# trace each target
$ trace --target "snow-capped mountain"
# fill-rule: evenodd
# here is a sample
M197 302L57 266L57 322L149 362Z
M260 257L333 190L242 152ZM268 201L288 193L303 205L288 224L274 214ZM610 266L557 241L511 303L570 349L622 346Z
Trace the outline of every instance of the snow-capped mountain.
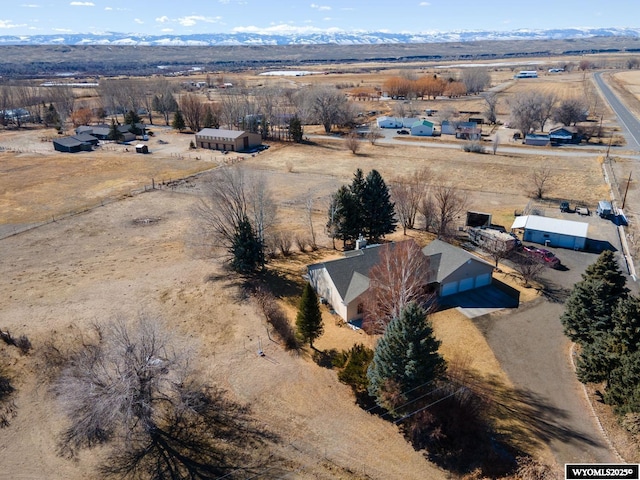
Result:
M333 32L295 35L270 35L246 33L225 34L221 33L182 35L147 35L110 32L105 33L17 36L5 35L0 37L0 45L138 45L161 46L216 46L239 45L310 45L327 44L350 45L400 44L484 41L488 40L573 39L597 37L640 37L640 28L568 28L566 29L498 31L466 31L407 33L367 32Z

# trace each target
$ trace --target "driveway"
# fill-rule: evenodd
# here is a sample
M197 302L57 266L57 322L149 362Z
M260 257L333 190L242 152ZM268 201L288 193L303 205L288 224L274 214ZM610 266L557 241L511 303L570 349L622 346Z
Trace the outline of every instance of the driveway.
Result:
M529 411L536 413L529 418L533 436L532 442L539 441L549 446L559 465L574 462L578 463L601 462L615 463L619 461L609 448L586 401L581 384L577 380L569 359L570 343L563 334L559 318L563 310L563 304L541 299L505 315L493 315L476 319L476 324L480 327L500 364L520 394Z

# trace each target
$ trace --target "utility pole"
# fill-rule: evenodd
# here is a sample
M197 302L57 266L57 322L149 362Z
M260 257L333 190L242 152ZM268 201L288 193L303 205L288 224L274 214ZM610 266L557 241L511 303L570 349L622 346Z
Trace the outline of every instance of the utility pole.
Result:
M626 200L627 194L631 180L631 173L630 171L629 176L625 190L625 191L621 208L624 209L625 204Z

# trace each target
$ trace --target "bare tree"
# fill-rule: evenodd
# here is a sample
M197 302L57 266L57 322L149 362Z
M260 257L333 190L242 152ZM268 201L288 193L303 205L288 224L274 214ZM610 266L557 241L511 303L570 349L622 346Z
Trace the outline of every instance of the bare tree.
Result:
M207 253L212 254L221 247L233 255L233 248L234 242L243 224L248 221L259 242L264 246L269 232L275 223L276 211L276 206L265 179L260 176L247 177L244 171L238 167L220 168L204 187L205 193L193 211L199 227L197 238L200 245Z
M551 168L549 164L545 163L533 169L530 176L530 180L534 187L534 194L537 199L542 199L549 187L549 183L551 178Z
M404 241L380 246L379 261L369 272L369 287L365 295L364 305L364 322L369 332L374 333L383 333L390 321L394 318L399 316L401 311L412 301L426 308L433 295L427 291L426 287L433 277L428 257L423 254L419 246L412 240Z
M442 183L434 186L432 192L437 224L437 232L438 238L453 236L453 230L455 221L466 211L468 204L468 199L466 194L451 184Z
M378 139L382 137L381 128L376 125L374 125L370 127L369 131L366 136L369 142L372 146L376 145Z
M166 127L170 125L171 117L179 108L174 96L175 91L175 87L169 83L166 79L160 79L154 86L155 92L152 101L152 109L161 114L165 122Z
M540 93L538 97L540 103L539 116L538 120L540 125L541 130L544 131L545 124L552 116L555 108L556 100L556 95L553 93Z
M264 443L271 435L257 427L250 417L247 408L230 400L224 391L203 382L191 365L188 354L194 348L170 333L159 320L142 313L136 322L128 322L122 317L102 326L97 326L92 338L83 335L82 345L70 354L53 388L68 418L68 425L60 439L60 452L73 457L81 449L103 444L106 448L105 460L99 468L101 476L120 478L148 478L199 479L219 477L237 478L236 469L243 470L242 478L264 468Z
M494 92L489 92L482 95L485 102L485 109L484 114L488 122L492 124L495 124L497 120L497 115L498 95Z
M392 200L395 205L395 211L399 221L402 225L405 236L407 229L413 229L415 225L416 217L422 202L427 192L428 184L431 180L433 176L429 169L426 167L411 175L397 178L391 185L391 192Z
M579 98L567 98L569 99L562 100L558 106L553 110L553 120L567 126L574 125L578 122L585 121L587 117L588 107L584 100Z
M466 93L474 94L482 91L491 83L491 77L488 71L485 67L476 67L472 68L464 68L461 73L460 80L466 88Z
M313 217L313 207L314 201L310 191L305 202L305 208L307 220L309 228L310 238L310 246L313 251L317 250L318 248L315 229L314 230Z
M348 150L352 151L352 154L356 155L360 149L361 145L361 142L357 132L352 132L347 135L345 140L345 144Z
M540 99L537 92L527 92L510 99L509 104L511 108L510 122L511 126L519 130L523 137L532 131L540 127Z
M200 131L203 119L204 119L205 111L204 105L202 100L199 96L189 93L180 98L180 111L182 112L185 122L192 132L196 133Z
M311 95L313 99L313 113L317 122L323 126L326 133L330 132L333 126L345 123L350 113L347 100L345 95L336 89L324 87L318 88L311 91Z
M521 275L525 287L529 287L532 282L538 279L546 267L546 264L540 262L528 255L521 253L516 253L510 257L514 265L514 269Z

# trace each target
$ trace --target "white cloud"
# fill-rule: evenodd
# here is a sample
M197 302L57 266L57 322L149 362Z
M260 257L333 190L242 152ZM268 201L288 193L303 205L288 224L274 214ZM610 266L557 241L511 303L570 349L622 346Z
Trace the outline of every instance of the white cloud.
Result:
M92 2L85 2L73 1L68 5L73 6L82 6L93 7L96 5Z
M333 20L332 17L325 17L324 16L323 21L329 21Z
M160 30L163 32L168 33L175 31L173 30L175 29L169 28L164 28Z
M30 8L39 8L42 6L35 4L22 4L21 7Z
M192 15L194 16L189 16L178 18L177 21L181 26L188 27L193 26L200 22L205 23L219 23L222 17L210 17L200 16Z
M52 30L56 32L63 33L71 33L74 31L70 29L58 28L53 28Z
M111 11L114 9L111 7L105 7L105 9L103 10L107 11Z
M429 6L432 5L428 2L424 1L418 4L418 6L423 7Z
M13 23L9 20L0 20L0 29L19 28L28 26L25 24L15 24Z
M136 18L134 20L135 23L140 24L144 24L144 21L140 19Z
M157 17L155 20L156 22L161 23L165 23L171 20L168 18L170 17L164 16L160 17Z
M320 5L312 3L310 6L311 8L316 9L320 11L327 11L331 10L331 7L329 6Z

